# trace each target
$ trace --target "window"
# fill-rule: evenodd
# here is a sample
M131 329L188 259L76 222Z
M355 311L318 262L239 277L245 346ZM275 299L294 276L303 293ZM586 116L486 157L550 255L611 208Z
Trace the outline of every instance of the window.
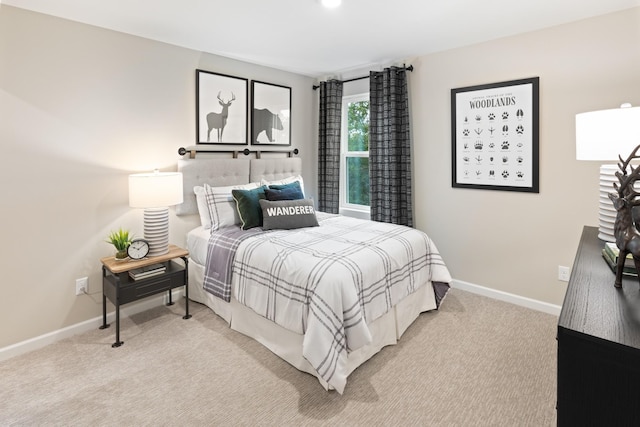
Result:
M369 214L369 191L370 187L369 174L369 93L348 96L343 97L342 116L341 148L340 211L355 211Z

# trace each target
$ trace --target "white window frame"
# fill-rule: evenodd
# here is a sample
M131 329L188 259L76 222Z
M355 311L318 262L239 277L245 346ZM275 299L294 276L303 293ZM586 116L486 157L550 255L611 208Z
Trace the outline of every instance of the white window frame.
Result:
M369 101L369 92L346 96L343 96L342 103L341 133L340 178L340 213L347 216L351 216L366 219L370 219L370 206L347 203L347 169L346 167L347 157L364 157L369 158L369 151L348 151L348 104L354 102Z

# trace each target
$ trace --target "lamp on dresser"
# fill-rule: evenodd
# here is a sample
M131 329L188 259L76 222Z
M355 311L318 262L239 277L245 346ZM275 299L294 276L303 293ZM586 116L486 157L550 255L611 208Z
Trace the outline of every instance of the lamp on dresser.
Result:
M640 142L640 107L633 107L629 104L623 104L620 108L588 112L576 114L576 159L581 160L618 161L620 156L625 156L635 148ZM615 242L614 228L617 212L608 196L613 190L613 184L618 181L614 173L619 170L617 163L600 165L599 221L598 238L608 242Z
M144 208L144 238L149 242L149 251L148 256L156 256L168 253L169 235L169 207L183 202L182 174L178 172L160 172L156 170L151 173L142 173L129 175L129 206L136 208Z

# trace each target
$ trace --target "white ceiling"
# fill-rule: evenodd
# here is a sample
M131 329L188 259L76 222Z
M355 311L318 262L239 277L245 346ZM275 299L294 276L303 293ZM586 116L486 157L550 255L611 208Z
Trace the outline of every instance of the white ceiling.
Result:
M325 9L315 0L0 0L4 4L31 10L180 46L315 77L349 74L350 70L402 61L408 58L543 28L611 12L640 6L640 0L395 0L345 0L338 9Z

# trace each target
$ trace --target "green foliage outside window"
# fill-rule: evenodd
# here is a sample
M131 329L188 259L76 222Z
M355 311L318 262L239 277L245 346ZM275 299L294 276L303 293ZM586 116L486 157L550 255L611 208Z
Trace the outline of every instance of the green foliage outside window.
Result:
M349 103L348 108L348 151L368 151L369 137L369 101L361 101L359 102Z
M347 157L346 161L347 171L347 187L348 189L347 202L353 204L369 206L369 190L370 186L369 175L369 159L366 157ZM356 151L367 152L369 148L369 102L367 101L348 103L348 151Z
M369 175L369 159L365 157L347 157L347 179L348 197L347 202L353 204L369 206L369 190L370 186Z

